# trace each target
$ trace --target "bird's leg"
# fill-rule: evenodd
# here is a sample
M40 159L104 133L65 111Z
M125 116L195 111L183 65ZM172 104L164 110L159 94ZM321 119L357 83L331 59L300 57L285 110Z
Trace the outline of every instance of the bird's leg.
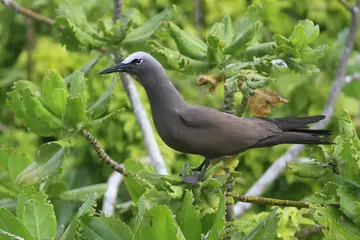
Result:
M192 171L202 171L202 170L206 163L207 159L206 159L197 167L192 169Z
M195 184L199 182L203 176L207 168L209 167L210 163L210 159L206 158L201 164L200 166L196 168L197 171L201 171L200 172L199 174L191 175L184 176L183 181L187 183ZM193 170L195 170L194 168Z

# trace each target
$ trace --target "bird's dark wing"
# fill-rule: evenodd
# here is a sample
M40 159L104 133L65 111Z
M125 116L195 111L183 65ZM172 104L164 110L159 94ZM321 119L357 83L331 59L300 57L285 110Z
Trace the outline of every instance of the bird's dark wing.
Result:
M179 115L182 121L188 128L184 128L190 132L180 133L179 137L184 141L194 141L194 139L201 139L202 142L197 141L196 145L198 153L211 151L213 154L224 155L230 155L247 149L258 142L269 137L275 136L283 132L274 123L257 118L240 118L233 115L221 112L211 108L191 105L190 107L178 112ZM193 136L191 138L187 139L189 136Z

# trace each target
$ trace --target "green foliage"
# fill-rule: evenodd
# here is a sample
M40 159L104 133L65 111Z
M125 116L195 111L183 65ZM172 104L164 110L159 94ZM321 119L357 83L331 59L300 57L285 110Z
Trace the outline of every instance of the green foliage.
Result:
M249 213L233 224L225 222L225 206L224 187L229 176L234 177L236 192L245 192L272 162L286 150L286 146L252 151L241 154L237 169L243 175L224 173L224 163L215 163L207 170L203 181L194 186L183 183L178 175L158 176L142 159L147 153L124 89L113 79L98 76L98 72L109 65L114 55L123 56L130 52L142 50L150 52L169 70L169 75L186 100L217 108L223 105L222 85L226 93L242 93L234 100L245 102L243 111L247 106L247 99L259 94L256 89L268 87L290 100L290 104L274 110L273 117L311 115L318 114L321 110L334 73L347 31L339 32L347 26L348 14L337 1L293 1L260 0L248 7L249 1L224 0L221 4L213 0L202 1L203 20L196 19L203 27L194 27L195 18L193 2L171 1L123 1L125 11L120 21L112 24L112 1L105 1L103 5L95 1L57 1L51 3L20 1L21 5L35 9L45 16L56 16L56 22L51 29L36 22L37 47L30 53L25 48L25 21L5 6L0 5L0 54L0 97L7 102L0 107L0 198L1 238L11 239L7 233L27 239L220 239L228 235L235 239L295 239L296 232L318 224L324 226L321 235L330 239L357 239L359 234L359 189L360 143L349 116L343 112L335 146L312 148L310 152L311 162L287 163L290 169L274 186L267 195L285 199L299 199L311 195L306 201L317 203L339 202L339 208L314 205L310 210L290 208L273 210L270 214L262 208L254 208L259 214ZM99 212L101 207L96 205L108 187L105 183L111 170L100 161L92 148L79 136L82 128L90 128L109 154L136 175L124 178L125 184L120 185L116 205L126 205L109 218ZM199 162L201 158L174 153L158 139L161 151L171 172L177 175L186 161ZM339 100L341 105L348 109L354 124L358 125L359 104L356 83L350 83ZM194 74L209 74L220 75L214 96L203 95L194 85ZM108 59L103 58L87 72L89 81L78 69L96 55L99 51L108 55ZM358 71L357 60L358 53L354 51L348 70L349 75ZM138 88L145 107L149 111L144 90ZM337 108L332 127L336 126L340 113ZM190 174L190 164L186 164L183 173ZM34 61L31 69L28 59ZM57 2L61 6L55 11ZM11 90L7 87L15 82Z

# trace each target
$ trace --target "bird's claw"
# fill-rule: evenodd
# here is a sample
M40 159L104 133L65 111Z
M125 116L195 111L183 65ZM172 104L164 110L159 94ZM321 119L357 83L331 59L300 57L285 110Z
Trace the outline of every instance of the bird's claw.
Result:
M184 176L183 181L187 183L194 184L198 184L196 183L200 182L201 178L201 174L196 174L198 175L190 175Z

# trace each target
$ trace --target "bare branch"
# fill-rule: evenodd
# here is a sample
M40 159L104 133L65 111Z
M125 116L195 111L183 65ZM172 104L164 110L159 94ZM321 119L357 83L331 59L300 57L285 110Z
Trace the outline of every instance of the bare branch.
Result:
M97 140L91 133L84 129L82 131L83 136L90 142L98 155L103 162L108 165L115 171L120 173L125 176L128 176L129 174L133 175L130 171L126 169L120 164L116 162L112 159L109 156L105 151Z
M276 199L272 198L268 198L253 196L249 196L240 194L226 193L226 196L230 196L237 200L242 202L253 203L262 205L281 206L293 207L302 208L308 208L312 205L331 206L340 207L340 204L336 202L332 203L327 203L317 204L306 202L297 201L289 200Z
M358 20L359 16L360 0L356 0L356 4L351 7L351 17L352 15L351 23L343 52L340 58L334 81L331 88L327 101L321 113L327 117L313 126L313 128L325 128L328 124L334 112L337 99L342 89L346 83L345 72L346 74L346 68L350 54L353 49L356 35L357 34L359 21ZM278 159L268 168L260 179L247 191L246 195L257 196L261 196L281 174L286 168L286 161L294 161L304 148L304 145L293 145ZM251 204L238 202L235 206L235 215L238 217L251 207Z
M110 175L110 176L107 182L108 186L109 186L105 194L104 195L102 209L105 215L109 216L113 216L115 211L115 208L116 200L118 192L118 188L121 183L123 179L122 175L115 171Z
M56 24L54 20L43 16L29 9L25 8L21 6L15 2L11 0L1 0L5 5L12 8L17 12L18 12L26 16L34 19L38 21L43 22L50 25Z

